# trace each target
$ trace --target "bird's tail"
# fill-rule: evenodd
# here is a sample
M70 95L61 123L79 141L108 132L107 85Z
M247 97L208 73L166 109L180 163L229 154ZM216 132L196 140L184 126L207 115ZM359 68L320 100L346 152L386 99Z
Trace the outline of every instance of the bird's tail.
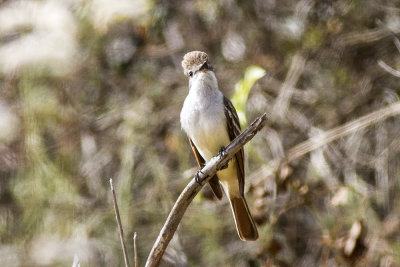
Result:
M244 197L239 197L235 196L233 197L229 197L231 206L233 213L238 234L241 240L248 241L254 241L258 239L258 232L249 210L247 203Z

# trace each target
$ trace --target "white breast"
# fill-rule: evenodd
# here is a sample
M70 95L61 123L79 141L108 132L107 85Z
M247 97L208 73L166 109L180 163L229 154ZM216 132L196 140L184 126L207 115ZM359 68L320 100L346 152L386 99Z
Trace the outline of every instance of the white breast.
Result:
M191 87L188 95L184 103L181 113L181 126L194 143L202 156L207 161L217 154L220 148L227 145L230 141L228 135L223 103L223 94L218 90L214 74L211 72L197 74L197 80L192 81Z

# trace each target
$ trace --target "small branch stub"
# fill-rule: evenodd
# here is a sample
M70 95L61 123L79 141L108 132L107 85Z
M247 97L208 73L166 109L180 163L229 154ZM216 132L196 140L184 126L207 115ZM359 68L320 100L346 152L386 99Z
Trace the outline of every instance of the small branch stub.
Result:
M112 194L114 207L115 213L119 231L120 236L121 244L123 250L125 265L127 267L129 267L129 261L124 238L123 230L120 217L118 205L117 203L115 191L113 185L112 179L110 177L110 181L109 179Z

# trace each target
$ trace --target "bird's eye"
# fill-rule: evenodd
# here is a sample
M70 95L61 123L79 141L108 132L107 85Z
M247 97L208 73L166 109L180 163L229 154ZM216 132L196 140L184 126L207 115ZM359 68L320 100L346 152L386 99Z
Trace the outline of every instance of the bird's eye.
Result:
M189 73L190 78L191 77L193 76L193 72L191 70Z

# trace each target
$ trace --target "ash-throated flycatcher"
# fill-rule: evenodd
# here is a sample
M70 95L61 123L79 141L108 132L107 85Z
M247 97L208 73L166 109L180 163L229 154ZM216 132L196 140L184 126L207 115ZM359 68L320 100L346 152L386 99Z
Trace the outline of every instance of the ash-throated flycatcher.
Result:
M189 92L184 102L180 117L181 125L183 129L187 134L198 164L200 168L221 150L231 142L236 136L240 134L240 126L238 117L235 109L229 99L224 96L218 88L217 80L210 64L206 53L198 51L194 51L186 54L182 62L182 66L185 74L189 77ZM242 240L249 241L256 240L258 237L257 229L254 223L244 196L244 180L245 176L244 167L244 152L242 148L232 159L226 169L218 171L216 175L212 177L209 183L214 193L218 199L222 198L221 184L230 202L239 236Z

